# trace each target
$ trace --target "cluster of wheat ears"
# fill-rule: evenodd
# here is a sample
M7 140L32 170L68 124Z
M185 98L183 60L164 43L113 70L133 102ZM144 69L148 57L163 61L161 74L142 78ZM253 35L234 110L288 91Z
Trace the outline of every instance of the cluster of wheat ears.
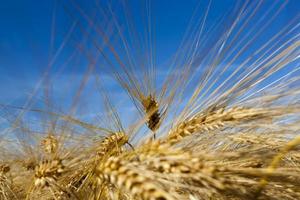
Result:
M242 1L225 16L225 21L218 21L208 28L206 24L214 3L209 2L203 7L202 3L196 10L196 18L189 27L182 43L168 65L168 72L162 81L158 79L153 42L153 29L147 25L145 35L140 36L139 31L134 29L134 19L131 15L126 1L104 3L100 1L95 4L96 15L92 12L88 12L77 2L72 0L66 4L57 4L56 8L62 7L73 23L64 40L62 46L72 40L73 33L82 35L88 47L83 44L76 45L76 51L88 61L88 72L84 75L71 107L71 111L67 113L55 110L53 105L43 109L35 108L30 98L23 108L3 103L0 107L12 126L3 131L0 142L0 199L85 199L156 200L237 199L300 199L300 80L299 15L286 23L276 32L267 32L271 26L278 23L277 19L287 3L286 1L270 2L266 6L263 1ZM87 122L76 116L76 105L89 76L94 76L104 103L105 116L103 125ZM129 96L138 111L126 114L134 118L133 123L124 125L116 107L111 100L101 73L96 70L106 71ZM37 133L29 128L25 122L27 113L38 113L43 115L44 130ZM144 13L147 22L151 24L151 1L146 1ZM49 80L50 74L48 70L43 78ZM259 37L268 38L261 43ZM146 45L140 45L144 40Z

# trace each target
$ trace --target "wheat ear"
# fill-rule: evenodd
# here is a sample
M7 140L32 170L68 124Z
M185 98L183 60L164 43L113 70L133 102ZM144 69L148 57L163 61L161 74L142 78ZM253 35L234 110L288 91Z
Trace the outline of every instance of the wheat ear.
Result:
M132 168L130 166L127 162L117 157L110 157L104 164L99 166L96 171L100 179L114 185L120 189L125 191L135 198L139 198L145 200L174 200L174 198L161 188L152 180L144 175L140 174ZM132 161L130 165L134 164Z
M155 131L159 128L161 122L161 118L159 110L159 105L158 103L152 95L149 95L149 96L142 99L142 103L144 110L146 114L147 124L150 130Z
M235 107L225 110L225 108L221 108L217 110L206 113L201 113L196 115L190 119L184 121L180 123L173 129L169 133L166 140L172 143L176 142L185 137L200 132L214 130L219 129L224 126L228 124L236 124L250 120L259 119L265 117L267 113L270 114L268 111L262 109L250 108L238 107Z

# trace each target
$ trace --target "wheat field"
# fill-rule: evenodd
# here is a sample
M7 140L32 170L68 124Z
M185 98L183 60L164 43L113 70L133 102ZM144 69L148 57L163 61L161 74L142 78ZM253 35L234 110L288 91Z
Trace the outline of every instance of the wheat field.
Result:
M300 199L300 17L300 5L298 1L227 1L232 3L228 10L220 11L221 0L199 1L186 24L185 31L178 46L163 64L157 57L164 56L155 24L161 24L154 9L164 3L149 0L139 1L118 0L114 1L86 1L67 0L55 2L52 20L52 55L40 80L22 103L0 102L1 117L9 124L0 128L0 200L20 199L47 200L87 199L92 200L192 200L259 199L290 200ZM57 79L68 66L76 67L81 65L86 67L80 71L78 80L70 78L68 74L62 78L69 86L65 88ZM54 31L64 20L68 22L63 37ZM298 5L290 18L284 16L293 7L289 4ZM60 98L55 91L63 87ZM56 58L65 55L60 63ZM212 18L218 11L220 16ZM84 118L82 112L90 117ZM92 107L87 107L90 100ZM172 37L168 31L167 38Z

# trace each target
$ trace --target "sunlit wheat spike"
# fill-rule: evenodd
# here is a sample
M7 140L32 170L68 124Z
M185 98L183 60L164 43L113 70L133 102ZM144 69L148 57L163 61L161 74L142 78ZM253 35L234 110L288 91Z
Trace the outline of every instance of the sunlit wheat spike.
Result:
M128 143L129 138L128 137L125 133L121 132L117 132L119 133L116 133L104 138L96 148L97 148L97 155L102 156L109 156L114 152L121 152L122 146Z
M184 121L178 124L175 128L170 131L168 136L168 140L175 142L180 139L195 133L206 131L210 131L219 129L227 125L232 125L232 126L252 120L267 119L277 115L278 114L275 109L273 110L255 108L239 107L233 107L228 109L222 108L218 109L214 111L210 111L207 113L200 113L191 118Z
M228 155L221 153L215 156L209 152L195 153L184 151L182 149L161 143L161 146L157 140L146 144L136 149L136 153L129 156L125 153L122 157L132 169L136 169L140 168L145 174L151 174L150 178L154 178L160 183L162 188L166 187L172 191L172 194L179 196L179 199L184 199L191 195L195 195L206 199L213 198L218 199L229 198L244 199L254 194L256 189L248 189L248 187L258 188L259 184L259 179L268 173L267 168L257 169L250 166L246 167L241 165L234 165L234 161L240 161L244 155L236 156L239 154ZM280 171L269 174L272 178L271 182L278 185L281 189L282 196L297 195L294 191L298 184L293 184L294 180L298 180L299 176L293 177L288 177L288 173L295 174L297 170L297 166L288 169L282 168ZM263 194L265 198L269 198L275 192L272 186ZM253 155L253 164L257 155L249 154L251 159ZM246 164L245 160L240 164Z
M82 152L78 158L74 158L71 162L73 163L75 172L68 175L66 183L66 187L75 192L80 194L84 196L84 192L88 192L92 187L94 192L90 192L89 194L92 199L98 196L102 198L106 197L106 193L101 193L109 186L97 181L97 177L95 177L95 169L98 164L104 162L112 156L120 155L124 150L124 146L128 141L128 137L125 133L121 132L117 132L110 135L101 140L97 140L92 143L91 147ZM82 158L79 157L82 156Z
M146 116L148 126L152 131L156 131L158 129L161 122L161 116L160 118L159 108L158 104L152 95L149 95L149 96L145 98L142 101L142 105L143 105L147 118Z
M42 188L50 185L52 183L50 182L55 182L64 171L64 165L63 167L62 162L60 159L57 159L53 160L44 160L36 166L35 171L35 179L34 184L36 187L40 187Z
M7 200L11 199L12 198L16 198L16 197L13 190L12 185L13 187L11 180L10 181L7 175L8 174L10 170L10 166L6 164L0 164L0 199Z
M52 135L49 135L47 136L41 140L41 146L44 152L48 154L53 154L57 151L58 147L58 141L56 137Z
M66 171L67 167L62 164L63 160L56 158L51 159L45 159L40 161L35 167L34 175L32 184L26 193L26 199L40 199L38 198L51 199L55 198L60 199L70 199L77 197L62 184L62 179Z
M122 161L121 158L111 157L103 164L96 169L100 179L109 183L113 184L129 193L132 197L147 200L173 200L174 198L155 183L155 181L141 174L130 167L130 164L125 161Z

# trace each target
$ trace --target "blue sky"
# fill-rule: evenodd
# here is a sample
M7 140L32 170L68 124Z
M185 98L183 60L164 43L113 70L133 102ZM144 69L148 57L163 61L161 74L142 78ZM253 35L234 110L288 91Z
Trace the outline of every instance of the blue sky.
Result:
M52 81L51 94L55 107L66 111L71 107L72 101L88 65L87 61L81 57L80 52L75 53L70 62L64 64L71 56L77 43L82 42L82 36L75 25L74 20L67 14L66 7L81 21L82 19L70 1L59 1L15 0L5 1L1 0L0 5L0 94L0 103L16 105L23 105L38 85L38 90L35 94L35 106L43 108L43 86L38 84L51 59L61 46L63 39L73 27L74 31L70 35L69 40L57 57L49 73ZM169 62L170 58L176 51L189 24L196 24L199 19L205 12L209 1L187 0L152 0L151 5L151 13L155 30L155 42L157 53L157 70L163 74L166 70L164 64ZM101 111L101 97L97 92L96 84L87 84L80 100L79 111L82 117L90 120ZM266 31L252 48L264 43L269 37L280 30L286 24L296 17L300 10L300 0L290 0L276 20ZM241 4L245 1L227 0L213 0L207 18L205 31L224 16L229 17L223 21L230 20L229 16L237 4ZM129 112L135 112L132 105L128 104L128 99L126 95L108 75L103 78L112 98L117 106L122 108L122 115ZM142 20L143 14L142 5L139 0L131 0L127 5L132 11L137 30L143 32ZM94 1L84 1L74 0L92 17L96 10ZM265 0L259 14L261 16L275 1L271 0ZM110 1L114 11L122 24L122 15L118 11L118 2ZM89 51L93 53L91 43L88 39L84 44ZM256 20L251 20L252 26L256 25ZM101 1L105 6L108 1ZM196 17L191 19L194 12ZM85 22L81 22L87 27ZM285 1L281 0L279 4Z

